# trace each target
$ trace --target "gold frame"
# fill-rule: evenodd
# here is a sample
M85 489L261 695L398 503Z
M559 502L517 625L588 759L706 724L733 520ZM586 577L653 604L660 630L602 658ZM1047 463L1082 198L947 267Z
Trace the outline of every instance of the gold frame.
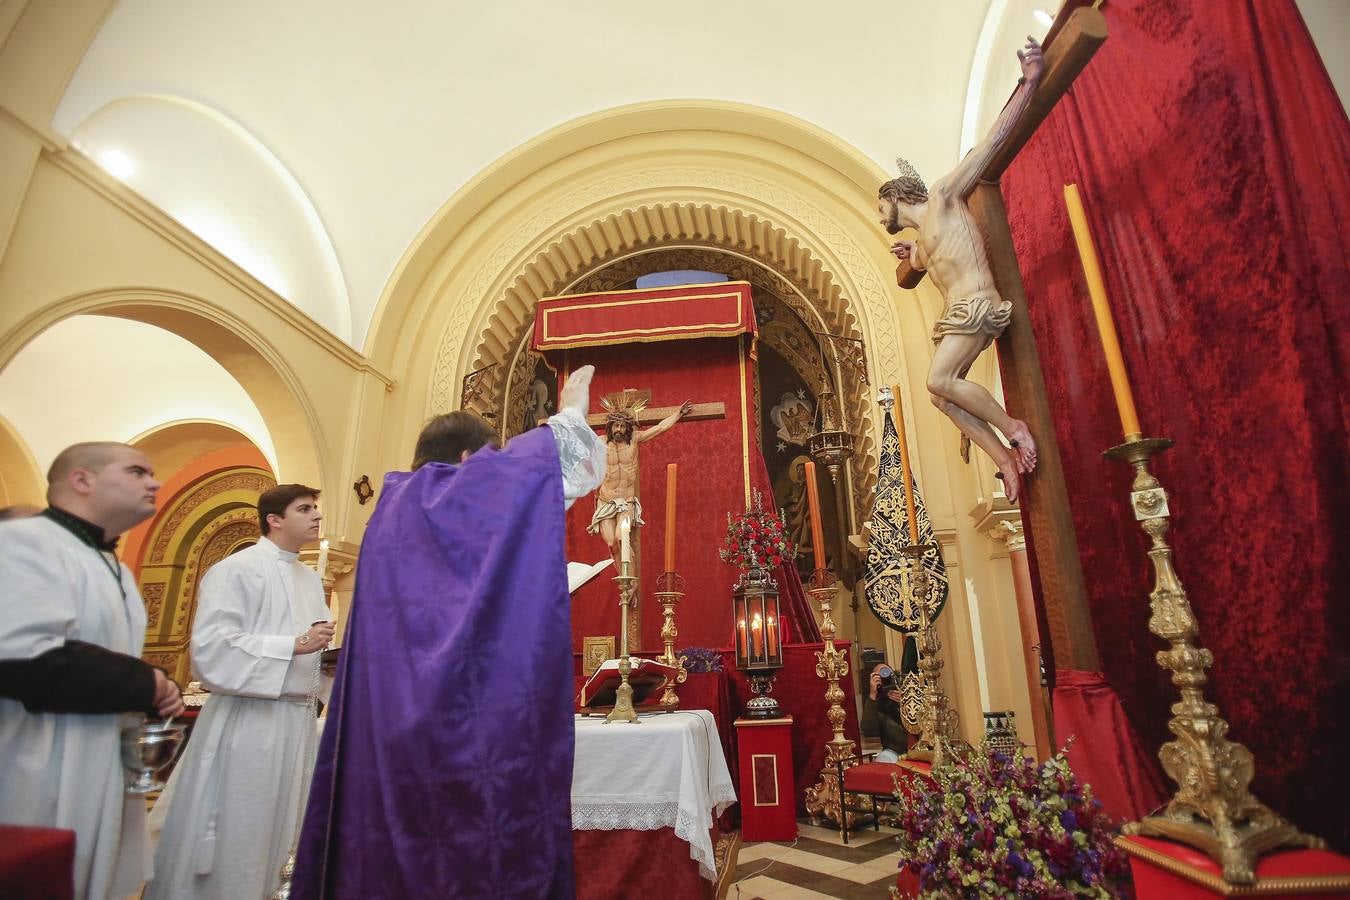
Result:
M615 638L611 635L606 636L588 636L583 638L582 659L582 675L588 678L593 675L602 663L614 657L615 649ZM597 652L603 655L596 656Z

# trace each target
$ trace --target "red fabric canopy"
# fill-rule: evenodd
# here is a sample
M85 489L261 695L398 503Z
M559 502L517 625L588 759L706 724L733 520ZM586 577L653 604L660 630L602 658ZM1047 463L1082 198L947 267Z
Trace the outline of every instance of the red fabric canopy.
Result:
M749 284L745 282L722 282L714 284L574 295L545 299L537 305L532 346L536 351L551 351L612 345L720 337L728 338L757 332Z

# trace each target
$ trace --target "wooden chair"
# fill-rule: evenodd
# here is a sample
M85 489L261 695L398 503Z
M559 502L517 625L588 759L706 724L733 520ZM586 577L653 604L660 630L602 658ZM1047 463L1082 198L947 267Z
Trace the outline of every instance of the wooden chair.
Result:
M840 789L840 833L844 844L848 845L850 830L850 813L855 817L855 824L864 823L870 818L873 829L879 831L878 797L883 801L895 801L898 783L902 791L908 786L914 789L916 780L923 779L922 789L932 786L931 767L927 762L902 759L898 763L876 762L874 752L839 759L836 763Z

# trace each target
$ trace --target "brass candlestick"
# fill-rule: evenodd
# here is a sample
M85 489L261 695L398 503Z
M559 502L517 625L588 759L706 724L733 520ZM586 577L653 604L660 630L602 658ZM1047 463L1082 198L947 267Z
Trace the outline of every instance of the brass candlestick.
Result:
M665 572L658 579L655 595L663 613L663 624L661 632L664 648L664 653L656 659L663 664L677 668L676 674L666 681L660 705L665 712L675 711L679 705L679 699L674 686L687 680L684 656L675 657L674 643L678 633L674 619L675 606L684 595L685 580L674 572Z
M944 664L939 655L941 646L929 609L931 581L921 559L933 545L913 544L900 548L900 552L909 559L912 567L910 581L921 624L917 637L919 657L918 663L923 695L923 705L919 720L920 732L917 742L904 756L908 759L929 762L934 771L969 753L970 746L956 734L956 711L952 709L940 684L939 677Z
M1181 701L1173 705L1169 729L1177 737L1158 751L1165 771L1179 787L1162 812L1125 826L1125 833L1168 838L1200 849L1222 866L1224 879L1233 884L1252 884L1257 857L1280 846L1325 847L1323 840L1302 833L1257 799L1247 789L1254 776L1254 757L1245 746L1227 740L1228 723L1219 715L1218 708L1204 699L1203 691L1212 657L1211 651L1197 646L1198 626L1185 591L1172 563L1173 552L1165 539L1170 517L1166 492L1147 467L1150 458L1172 446L1172 440L1129 435L1134 439L1106 451L1105 457L1127 461L1136 469L1130 497L1134 515L1153 542L1148 554L1154 566L1155 585L1151 595L1150 631L1170 643L1170 649L1156 653L1157 664L1172 672L1172 682L1180 689Z
M817 661L816 674L827 681L825 696L828 705L827 718L833 730L833 737L826 745L826 755L818 784L805 790L805 808L816 825L823 817L832 818L839 824L842 834L846 828L845 814L842 809L841 787L838 774L840 762L856 755L855 743L844 736L845 711L842 706L844 692L839 685L839 679L848 675L849 667L847 654L834 647L835 625L830 614L836 579L827 569L816 569L808 583L808 592L819 605L822 613L821 632L826 649L816 652ZM856 817L848 812L847 825L851 825Z
M621 564L621 573L613 579L619 588L621 616L620 629L620 649L618 670L620 675L620 684L616 691L615 706L606 716L606 724L616 721L640 722L632 701L633 690L629 680L631 672L628 635L628 613L629 605L635 593L636 578L631 575L631 561L625 558Z

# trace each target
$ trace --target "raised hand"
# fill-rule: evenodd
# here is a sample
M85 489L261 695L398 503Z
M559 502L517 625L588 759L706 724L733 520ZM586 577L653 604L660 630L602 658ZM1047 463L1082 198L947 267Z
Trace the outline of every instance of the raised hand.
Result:
M586 365L579 368L568 377L562 390L559 401L560 411L570 409L574 410L584 417L589 413L589 394L590 386L595 370L594 365Z
M914 243L909 241L899 240L892 244L890 249L892 254L899 260L913 259L914 254Z
M1026 46L1016 53L1021 64L1023 79L1035 82L1039 80L1044 68L1043 52L1039 43L1034 37L1028 36Z

